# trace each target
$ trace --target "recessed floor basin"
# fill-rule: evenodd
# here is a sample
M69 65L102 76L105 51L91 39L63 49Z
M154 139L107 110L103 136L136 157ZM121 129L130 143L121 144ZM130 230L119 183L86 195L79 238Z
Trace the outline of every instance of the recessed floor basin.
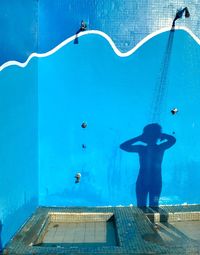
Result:
M43 227L39 236L34 245L37 245L47 247L51 247L60 246L60 247L76 245L77 246L105 245L117 245L115 221L113 213L49 213L46 222Z
M179 222L172 222L168 223L164 222L157 223L157 230L160 236L165 243L169 243L168 244L173 242L176 241L176 243L181 243L185 240L187 241L188 239L200 242L200 221L181 221Z
M200 241L200 221L187 221L183 222L175 222L171 223L172 226L177 229L186 236L187 236L192 239Z

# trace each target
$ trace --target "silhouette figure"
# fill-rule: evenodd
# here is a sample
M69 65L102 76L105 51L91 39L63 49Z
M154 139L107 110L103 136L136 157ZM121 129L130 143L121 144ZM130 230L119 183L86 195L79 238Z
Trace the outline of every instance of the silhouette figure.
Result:
M121 144L120 148L128 152L138 152L139 156L140 167L138 177L136 183L136 188L137 206L142 208L147 206L147 198L149 194L149 206L154 208L158 208L159 202L162 186L162 176L161 167L164 154L164 151L174 145L177 140L172 136L161 132L161 126L155 123L145 126L143 130L143 134L139 136L129 140ZM141 142L147 145L137 144L137 142Z

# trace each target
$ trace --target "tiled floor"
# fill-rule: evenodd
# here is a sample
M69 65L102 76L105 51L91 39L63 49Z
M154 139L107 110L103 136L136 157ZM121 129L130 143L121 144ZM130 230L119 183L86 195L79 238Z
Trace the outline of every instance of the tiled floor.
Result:
M50 223L48 227L47 232L43 240L43 243L105 243L106 241L106 222L94 222L66 223L52 223L54 222Z
M170 254L174 255L187 254L193 255L200 254L200 242L199 238L200 216L200 205L190 205L186 206L164 206L154 209L148 207L146 211L135 207L68 207L64 208L50 207L44 207L38 208L36 212L10 242L4 250L3 254L22 255L34 254L43 255L68 254L83 254L87 255L100 254L107 254L112 255L121 254L125 255L152 254ZM116 243L106 240L106 243L102 242L105 238L105 225L100 224L98 227L90 220L90 222L86 220L91 219L89 216L90 213L95 219L96 215L108 215L107 219L101 216L106 227L106 238L110 239L108 234L110 226L109 225L111 219L109 215L113 215L116 232L110 232L112 237L116 234ZM77 219L76 213L82 215L81 219L85 219L85 223L81 225L78 221L74 224L71 219ZM46 234L43 245L40 245L38 238L38 233L42 233L44 230ZM65 217L66 219L72 215L74 216L63 225L59 218ZM48 233L44 227L46 222L50 222ZM100 216L98 216L95 222L100 223Z
M166 222L162 222L156 223L155 228L157 232L161 238L165 243L169 245L173 243L179 244L185 242L183 241L188 242L188 240L198 241L199 243L200 239L200 222L198 221L182 221L178 222L169 222L171 223Z
M171 225L182 233L189 238L191 238L191 239L200 241L200 222L198 221L187 221L183 222L172 222Z

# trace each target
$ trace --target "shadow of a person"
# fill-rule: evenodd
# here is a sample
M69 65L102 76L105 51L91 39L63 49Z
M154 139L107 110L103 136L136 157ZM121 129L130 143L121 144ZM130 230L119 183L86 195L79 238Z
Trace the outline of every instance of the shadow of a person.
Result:
M147 199L149 194L149 206L154 208L158 208L159 204L159 200L162 188L162 171L161 167L164 154L164 151L169 148L175 144L176 140L173 136L163 133L160 125L154 123L148 125L144 127L142 135L129 140L121 144L120 148L128 152L135 152L139 154L139 158L140 166L138 177L136 183L136 188L137 206L142 208L147 206ZM135 144L138 142L146 143L144 145L140 144Z

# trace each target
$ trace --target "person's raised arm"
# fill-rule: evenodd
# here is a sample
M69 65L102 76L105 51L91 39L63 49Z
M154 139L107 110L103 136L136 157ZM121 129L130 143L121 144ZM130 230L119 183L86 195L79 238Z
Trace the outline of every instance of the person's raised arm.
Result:
M164 149L167 149L174 145L176 142L176 140L174 136L163 133L161 135L161 141L164 141L158 146L160 146Z
M138 136L138 137L133 138L127 141L126 141L120 145L120 149L124 150L128 152L137 152L141 149L142 145L133 145L137 142L142 141L142 136Z

